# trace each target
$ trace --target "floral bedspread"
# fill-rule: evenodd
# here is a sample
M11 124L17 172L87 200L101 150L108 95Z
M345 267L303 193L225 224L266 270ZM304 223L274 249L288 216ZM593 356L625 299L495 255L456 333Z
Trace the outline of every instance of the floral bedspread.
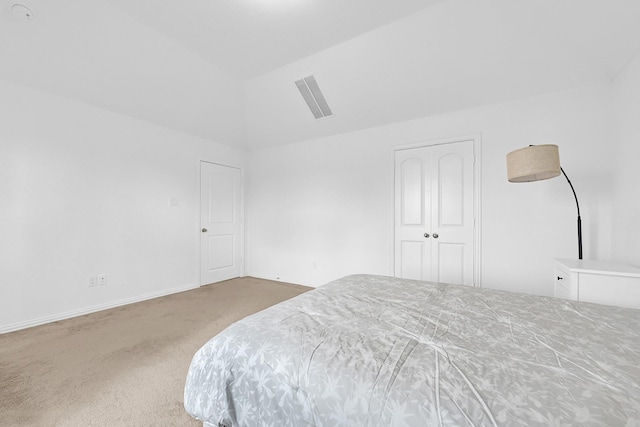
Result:
M439 425L462 426L640 426L640 310L606 306L499 291L367 275L347 276L236 322L204 345L194 356L187 376L184 397L186 411L197 419L215 426L416 426Z

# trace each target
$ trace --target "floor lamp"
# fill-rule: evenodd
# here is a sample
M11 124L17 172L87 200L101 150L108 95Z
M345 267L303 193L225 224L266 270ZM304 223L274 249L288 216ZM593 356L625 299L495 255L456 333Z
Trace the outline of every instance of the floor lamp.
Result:
M510 152L507 156L507 166L508 180L515 183L536 181L548 179L558 176L562 173L571 187L576 203L578 216L577 217L578 239L578 259L582 259L582 235L580 210L577 195L571 182L566 174L560 165L558 145L532 145Z

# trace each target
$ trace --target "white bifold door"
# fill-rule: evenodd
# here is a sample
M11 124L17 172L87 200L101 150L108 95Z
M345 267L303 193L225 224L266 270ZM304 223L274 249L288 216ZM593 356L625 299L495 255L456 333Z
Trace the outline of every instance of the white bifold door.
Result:
M241 205L242 201L241 192L241 169L201 161L201 228L200 232L201 240L200 262L201 268L200 285L208 284L241 276L242 268L242 224Z
M405 278L446 283L474 285L474 141L470 140L452 143L397 150L395 156L395 236L394 240L395 276Z

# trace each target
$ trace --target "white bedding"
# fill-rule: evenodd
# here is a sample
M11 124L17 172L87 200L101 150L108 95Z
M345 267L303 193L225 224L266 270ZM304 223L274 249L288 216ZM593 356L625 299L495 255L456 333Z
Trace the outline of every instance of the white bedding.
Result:
M228 426L387 426L464 425L553 426L557 425L640 426L640 310L626 309L497 291L376 276L348 276L284 302L235 323L204 345L194 356L186 381L184 397L186 412L205 423Z

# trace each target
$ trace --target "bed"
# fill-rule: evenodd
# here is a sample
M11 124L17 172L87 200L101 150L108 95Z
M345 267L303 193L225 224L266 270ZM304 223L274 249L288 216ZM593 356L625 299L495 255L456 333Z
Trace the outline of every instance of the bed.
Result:
M330 283L236 322L205 344L194 356L186 380L184 396L185 411L208 426L419 426L435 425L468 426L562 426L571 425L616 426L640 426L640 310L600 305L492 290L368 275L352 275Z

